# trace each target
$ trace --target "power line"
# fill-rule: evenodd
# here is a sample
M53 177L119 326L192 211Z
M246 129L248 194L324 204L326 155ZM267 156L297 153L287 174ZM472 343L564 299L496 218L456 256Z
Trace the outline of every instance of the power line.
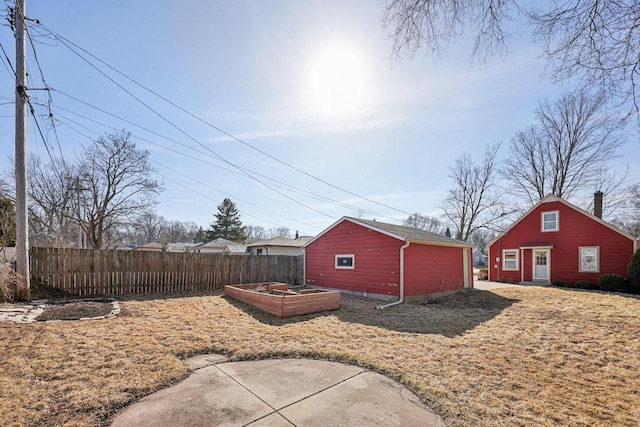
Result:
M47 92L48 102L47 106L49 114L48 118L49 118L54 134L55 139L59 150L63 167L66 167L65 162L64 155L61 146L51 108L53 100L51 96L50 89L46 81L42 67L40 63L35 45L33 39L29 30L29 26L25 24L25 31L33 52L33 56L40 74L44 89ZM35 24L40 22L38 20L34 20Z
M133 135L138 139L176 153L205 163L231 173L237 174L246 177L246 174L250 174L281 184L281 186L274 186L278 188L285 186L288 191L330 203L334 205L351 209L355 209L355 207L309 191L292 185L249 169L237 166L236 169L240 168L242 172L235 170L229 169L219 165L204 161L203 159L190 156L185 153L167 147L136 135ZM56 92L75 101L109 116L117 119L164 139L203 155L210 156L210 154L199 150L138 124L80 99L57 89L51 87L51 90ZM114 127L105 124L96 120L71 111L62 107L55 107L62 110L111 129L118 130ZM359 209L364 212L379 217L396 218L380 213L365 209ZM216 156L212 158L218 159Z
M228 164L244 174L249 178L277 193L289 200L306 208L332 219L336 219L335 217L305 204L283 193L253 176L247 173L240 167L226 159L199 141L175 124L161 114L113 79L85 58L72 49L63 41L60 41L100 74L102 75L127 94L156 115L172 127L211 153L220 160Z
M361 195L331 183L323 179L309 173L262 150L215 125L180 106L117 69L68 39L53 31L40 23L40 25L52 34L57 39L71 51L93 67L106 77L114 81L68 45L71 45L80 50L102 64L123 77L186 114L234 140L266 156L275 161L317 181L358 198L404 214L411 215L410 213Z
M218 201L208 196L203 193L193 189L164 175L160 173L156 172L160 177L169 181L201 196L202 197L217 203ZM243 215L245 215L255 219L261 221L280 227L282 227L282 225L277 224L262 218L260 218L242 211L241 211Z
M287 191L333 204L337 206L348 208L354 207L346 204L292 185L259 173L244 169L246 171L254 174L263 178L274 182L281 185L271 184L276 187ZM181 151L176 150L145 138L138 135L132 134L134 138L164 149L187 158L198 161L203 163L237 175L245 177L245 175L234 170L226 168L217 164L208 161L200 157L193 156ZM61 107L56 107L84 119L113 130L118 131L119 129L99 121ZM200 154L208 156L208 153L190 147L159 134L160 137L166 138ZM90 131L93 131L61 113L56 114L69 121ZM363 209L361 209L363 212L379 216L384 216L386 215ZM301 222L298 219L293 221ZM94 132L98 135L100 133Z
M191 176L186 175L157 161L150 159L150 161L157 164L162 167L187 178L202 185L234 199L255 207L266 211L266 209L236 196L224 192L203 182L196 180ZM183 184L167 178L168 180L210 200L215 200L194 189ZM101 134L59 113L59 116L97 135ZM318 226L307 223L303 221L291 218L286 218L289 220L315 228L320 229ZM67 125L70 129L90 140L93 138L89 136L71 126ZM283 225L274 223L269 221L249 214L244 212L247 215L259 220L264 221L283 228ZM142 140L164 148L168 148L144 139L135 137ZM202 160L191 156L187 156L196 160ZM163 174L158 173L159 176L166 178ZM179 154L181 153L176 150L171 150ZM216 166L205 161L203 162ZM232 171L230 171L236 173L238 172Z
M6 60L5 66L15 80L16 76L16 72L10 59L9 58L3 45L0 42L0 49L2 50L3 54L3 64Z
M267 210L253 203L235 196L228 194L221 190L195 179L191 176L189 176L176 170L157 161L151 160L152 162L157 164L162 167L180 175L193 181L199 184L209 188L222 194L226 196L231 197L249 205L255 207L259 209ZM291 218L286 218L289 220L303 224L312 227L320 229L320 227L310 224L306 223L302 221ZM277 225L282 226L283 225Z

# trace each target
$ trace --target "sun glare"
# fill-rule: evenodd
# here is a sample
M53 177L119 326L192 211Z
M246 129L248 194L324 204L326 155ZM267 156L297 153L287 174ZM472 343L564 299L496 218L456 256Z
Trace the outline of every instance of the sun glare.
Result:
M355 112L364 105L364 87L365 73L361 62L355 52L342 48L335 48L321 52L313 63L310 74L311 80L311 101L314 109L325 115L346 115Z

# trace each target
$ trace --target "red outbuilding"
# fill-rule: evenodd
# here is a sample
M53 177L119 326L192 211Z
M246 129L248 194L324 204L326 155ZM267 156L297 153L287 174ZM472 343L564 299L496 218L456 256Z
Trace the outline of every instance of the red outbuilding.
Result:
M557 280L569 282L584 280L595 282L604 274L613 273L626 277L631 258L638 245L638 240L601 219L602 193L596 193L595 210L600 216L593 215L554 195L547 195L489 245L489 280L493 281L550 283Z
M470 244L420 229L349 217L343 217L304 245L305 273L305 284L312 286L339 290L343 292L396 302L413 301L446 294L473 286L471 249Z

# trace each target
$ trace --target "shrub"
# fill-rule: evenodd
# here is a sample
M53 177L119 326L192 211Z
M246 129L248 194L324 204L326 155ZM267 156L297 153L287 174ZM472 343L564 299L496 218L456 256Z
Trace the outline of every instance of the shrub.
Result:
M599 284L601 289L605 291L610 291L610 292L623 290L624 283L624 279L621 275L615 274L603 274L599 279Z
M628 268L628 281L627 290L632 293L640 293L640 249L636 250L631 259L631 262Z
M15 300L17 296L18 291L21 284L18 276L10 265L7 263L0 262L0 300L3 302L11 302Z
M487 280L488 276L488 269L480 269L477 276L478 280Z
M576 282L575 283L575 287L581 289L590 290L599 289L599 287L597 283L587 280L580 280Z
M561 287L569 287L569 285L566 281L562 280L556 280L552 282L552 286Z

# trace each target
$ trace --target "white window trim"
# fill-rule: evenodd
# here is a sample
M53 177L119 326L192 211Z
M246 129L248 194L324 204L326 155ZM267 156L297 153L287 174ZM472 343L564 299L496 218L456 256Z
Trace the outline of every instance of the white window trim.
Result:
M550 211L542 212L541 215L541 231L544 232L555 232L559 231L559 211L557 210L555 211ZM556 225L555 229L549 229L545 230L544 225L545 221L544 220L544 216L545 214L549 214L551 213L555 213L556 217Z
M502 252L502 270L505 271L519 271L519 253L519 249L503 249ZM516 258L515 257L516 263L516 267L514 268L507 268L506 265L506 256L505 256L507 252L515 252Z
M584 246L579 248L579 272L586 273L600 273L600 247L598 246ZM595 249L596 253L596 270L591 270L583 269L583 249Z
M335 269L354 269L355 267L355 255L353 254L336 254L335 256L335 260L334 265ZM352 265L350 266L339 266L338 263L338 258L346 258L349 257L352 259Z

